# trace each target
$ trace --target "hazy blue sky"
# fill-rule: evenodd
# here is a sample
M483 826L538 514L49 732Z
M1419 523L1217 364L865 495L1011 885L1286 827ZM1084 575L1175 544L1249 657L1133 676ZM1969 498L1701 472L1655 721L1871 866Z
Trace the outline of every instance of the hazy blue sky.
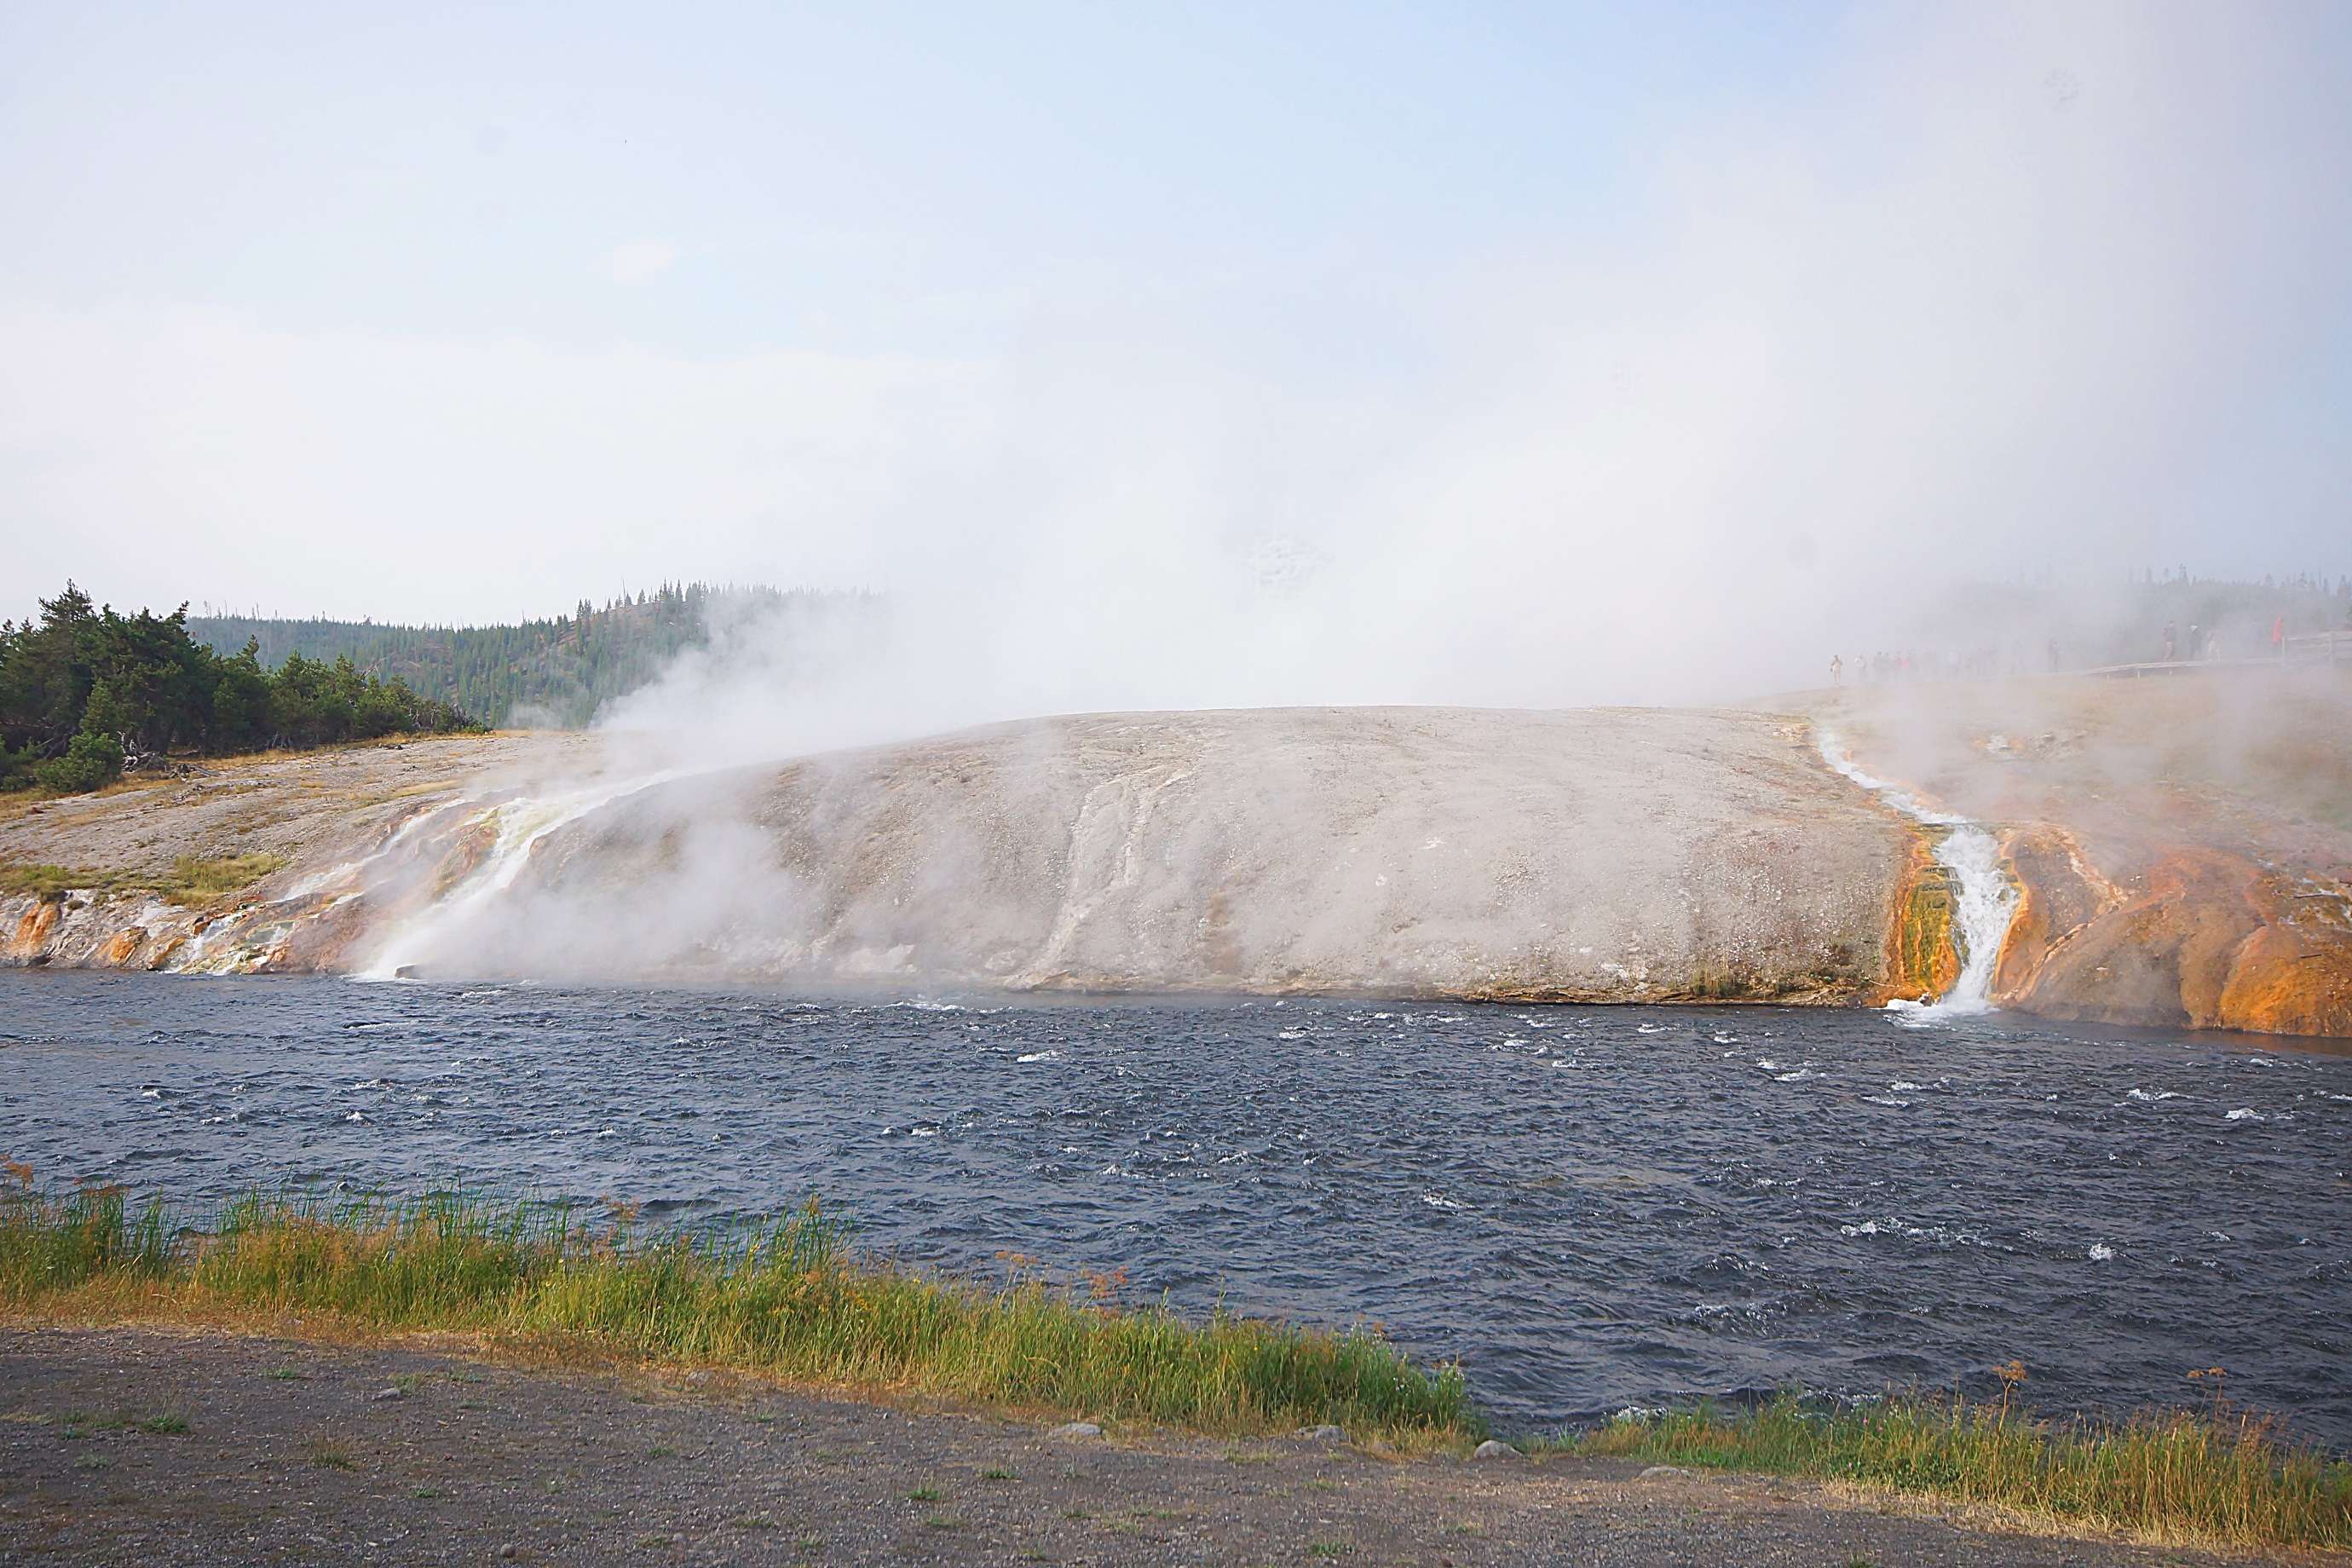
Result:
M509 618L674 576L877 585L910 596L982 594L1031 623L998 657L1045 662L1128 635L1161 674L1203 624L1307 690L1536 697L1664 689L1612 654L1574 689L1496 674L1545 645L1547 615L1609 635L1694 611L1741 636L1803 622L1803 644L1874 630L1874 587L1901 566L1999 575L2032 561L2105 578L2142 563L2223 571L2352 571L2352 11L2337 5L1543 6L168 7L0 4L0 614L23 614L69 574L117 604L196 602L375 617ZM1361 607L1405 595L1423 606L1390 682L1362 681ZM1542 603L1486 655L1461 651L1492 599Z
M1633 161L1684 113L1715 114L1806 93L1852 41L1838 11L1798 6L1560 14L1551 7L1192 6L660 6L630 16L583 7L6 7L4 194L14 215L0 245L10 290L58 308L220 305L271 327L483 340L519 335L552 349L593 353L625 344L704 360L781 348L986 354L1011 351L1046 296L1253 295L1294 310L1334 283L1370 292L1503 247L1559 242L1638 222L1644 197Z

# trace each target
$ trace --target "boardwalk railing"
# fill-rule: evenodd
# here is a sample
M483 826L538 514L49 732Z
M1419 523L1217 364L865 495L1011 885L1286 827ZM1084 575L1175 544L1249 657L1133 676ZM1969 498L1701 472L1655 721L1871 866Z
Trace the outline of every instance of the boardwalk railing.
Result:
M2220 658L2122 664L2065 673L2112 679L2126 679L2272 668L2284 665L2340 667L2352 666L2352 631L2292 635L2268 653L2254 657Z

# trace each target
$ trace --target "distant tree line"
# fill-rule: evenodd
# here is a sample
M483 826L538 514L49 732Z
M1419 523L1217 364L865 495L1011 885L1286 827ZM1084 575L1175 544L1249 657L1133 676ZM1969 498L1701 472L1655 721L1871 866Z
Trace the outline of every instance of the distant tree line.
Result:
M346 656L361 670L404 681L415 691L477 715L490 726L585 727L606 701L646 685L681 651L709 645L714 623L872 612L878 601L860 595L668 584L595 606L583 599L571 615L509 625L449 627L219 616L191 618L190 635L224 654L255 641L264 665L294 655L325 661Z
M326 661L293 654L271 668L253 640L227 655L190 637L185 605L167 616L125 616L100 606L70 583L58 598L43 601L37 620L0 622L0 790L38 788L54 793L79 793L100 787L146 759L173 753L219 754L278 747L300 748L398 733L444 732L479 727L453 703L422 696L404 682L360 669L348 656Z

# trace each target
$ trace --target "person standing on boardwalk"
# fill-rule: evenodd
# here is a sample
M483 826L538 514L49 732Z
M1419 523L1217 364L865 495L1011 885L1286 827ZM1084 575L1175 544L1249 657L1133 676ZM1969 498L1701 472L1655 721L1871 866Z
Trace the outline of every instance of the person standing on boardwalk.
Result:
M2168 663L2176 661L2176 623L2168 620L2164 631L2163 660Z
M1830 663L1832 688L1842 687L1843 661L1841 656L1833 654Z

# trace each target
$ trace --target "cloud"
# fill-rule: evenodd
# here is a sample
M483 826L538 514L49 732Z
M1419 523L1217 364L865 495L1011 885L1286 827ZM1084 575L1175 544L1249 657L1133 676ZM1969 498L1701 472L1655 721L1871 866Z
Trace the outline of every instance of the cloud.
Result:
M85 315L0 306L0 490L9 515L5 614L24 614L69 575L123 607L192 600L287 613L492 621L566 611L574 600L684 577L854 580L871 564L859 533L903 481L911 451L955 450L986 416L986 374L965 363L908 356L781 353L702 364L627 350L594 355L556 353L521 342L464 343L273 330L235 314L191 310Z
M1264 342L1213 313L1138 331L1139 312L1076 302L1040 311L1039 350L1003 367L1000 438L965 461L913 473L874 525L894 603L892 662L852 700L790 705L708 667L633 714L644 723L709 710L739 750L775 709L774 750L849 732L1086 709L1385 701L1528 705L1718 700L1822 682L1828 658L1933 636L1997 640L2015 628L1954 625L1952 585L2053 569L2076 582L2071 610L2087 629L2127 571L2186 559L2207 572L2352 568L2329 517L2352 498L2352 462L2329 440L2283 451L2246 415L2309 385L2316 321L2341 320L2348 134L2310 135L2315 92L2290 37L2185 10L1954 12L1930 30L1869 37L1813 101L1679 127L1649 152L1644 219L1577 243L1490 258L1393 304L1436 344L1426 374L1349 380L1267 370ZM2337 507L2246 507L2283 463Z
M678 258L678 250L667 242L642 240L622 246L607 258L605 267L609 276L622 284L632 285L644 281L667 268Z
M1637 160L1638 211L1604 231L1459 259L1449 272L1113 280L1036 295L1020 332L991 363L781 353L719 362L278 331L237 318L0 312L0 492L39 539L11 565L45 589L70 572L123 601L213 595L278 608L495 618L565 607L580 593L687 575L888 590L893 649L827 734L1091 708L1391 700L1523 705L1712 700L1817 681L1829 656L1901 639L1941 585L2051 563L2094 584L2179 560L2207 570L2346 569L2337 521L2352 493L2352 458L2314 410L2344 408L2324 354L2346 328L2352 115L2297 30L2218 8L1969 8L1877 21L1804 92L1664 127ZM688 710L756 737L774 686L702 668ZM765 745L813 731L781 720Z

